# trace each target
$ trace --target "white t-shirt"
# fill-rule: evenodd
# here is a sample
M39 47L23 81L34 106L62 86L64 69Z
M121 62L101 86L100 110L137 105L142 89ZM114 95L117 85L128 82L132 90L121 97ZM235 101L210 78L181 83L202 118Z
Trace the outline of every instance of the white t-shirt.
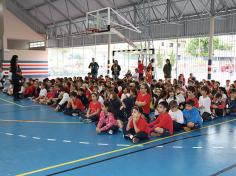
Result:
M168 104L172 101L175 100L174 97L170 97L166 100Z
M185 102L185 98L182 94L178 94L176 97L176 100L179 106L180 102L181 103Z
M63 97L59 103L59 105L63 105L64 103L68 102L70 98L68 93L64 93L63 96Z
M134 73L133 75L133 79L136 81L139 81L139 73Z
M201 115L205 112L207 112L211 114L210 105L211 107L211 100L208 96L205 98L202 97L204 96L200 96L199 101L199 107L204 106L204 108L199 108Z
M46 97L47 95L47 91L44 87L44 89L41 89L39 95L41 97Z
M169 114L170 115L172 119L176 119L176 122L182 124L184 123L184 119L183 114L181 110L177 110L176 112L172 112L170 109Z

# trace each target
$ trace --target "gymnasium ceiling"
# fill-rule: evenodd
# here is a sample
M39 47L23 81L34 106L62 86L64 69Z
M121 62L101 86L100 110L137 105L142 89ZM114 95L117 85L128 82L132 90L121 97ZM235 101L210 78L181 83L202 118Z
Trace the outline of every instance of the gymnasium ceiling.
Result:
M6 4L7 8L37 32L46 34L53 31L54 35L63 35L80 33L81 31L85 31L85 18L86 12L95 10L110 6L111 7L119 12L131 22L138 26L150 24L171 23L178 23L185 20L205 18L209 18L211 16L222 16L230 14L235 14L236 10L236 0L6 0Z

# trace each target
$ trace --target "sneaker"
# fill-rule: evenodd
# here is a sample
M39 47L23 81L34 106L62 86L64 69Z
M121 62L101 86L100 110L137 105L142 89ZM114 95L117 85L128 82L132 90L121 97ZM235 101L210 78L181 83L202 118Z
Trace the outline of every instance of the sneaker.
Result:
M183 127L184 131L188 132L192 130L188 127L184 127L184 129Z
M140 140L138 138L134 137L132 140L133 144L137 144Z
M113 130L110 130L109 129L108 134L112 135L113 134Z
M151 134L152 137L160 137L161 135L161 134L153 132Z
M130 135L123 135L123 138L126 139L130 139Z
M79 115L77 114L79 113L72 113L72 117L73 115L74 117Z

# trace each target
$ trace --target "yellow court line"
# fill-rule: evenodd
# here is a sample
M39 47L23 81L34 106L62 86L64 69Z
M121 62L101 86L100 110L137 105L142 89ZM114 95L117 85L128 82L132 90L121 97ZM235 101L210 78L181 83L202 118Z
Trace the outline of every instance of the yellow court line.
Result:
M9 122L24 123L38 123L53 124L82 124L82 122L60 122L46 121L38 121L24 120L4 120L0 119L0 122Z
M36 170L20 174L16 175L17 176L25 176L49 170L68 165L78 163L82 161L88 160L100 157L102 156L111 154L123 151L134 148L141 146L139 145L144 145L152 143L166 139L171 138L185 134L195 131L197 131L195 130L188 132L184 132L180 133L170 136L158 139L153 140L139 144L130 146L128 147L123 148L99 154L87 157L76 160L63 163L51 166ZM208 128L213 126L217 126L222 124L234 121L236 121L236 119L232 119L227 121L218 123L213 125L206 126L199 129L196 129L198 130Z

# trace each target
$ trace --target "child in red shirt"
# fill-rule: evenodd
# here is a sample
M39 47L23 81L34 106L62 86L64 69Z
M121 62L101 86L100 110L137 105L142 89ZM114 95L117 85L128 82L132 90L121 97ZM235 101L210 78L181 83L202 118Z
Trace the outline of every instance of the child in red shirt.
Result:
M194 107L199 108L199 103L197 97L195 97L195 88L193 86L189 86L187 90L187 95L186 102L190 100L194 101Z
M136 106L132 108L132 114L128 121L126 128L124 128L124 138L129 139L131 139L133 143L137 143L142 140L146 140L149 139L149 130L148 125L142 113L142 109Z
M98 103L98 95L96 93L92 93L91 96L92 100L89 105L89 107L87 113L84 118L85 118L84 121L84 122L88 123L97 121L99 120L99 116L101 109L101 105L99 101Z
M140 59L138 62L138 67L139 79L143 78L143 73L144 69L143 60L141 61Z
M64 112L67 115L74 116L78 116L79 114L84 112L84 107L81 101L77 96L77 93L75 92L71 92L69 102L68 100L67 106Z
M140 88L140 91L138 95L136 100L135 105L141 108L142 108L144 116L148 119L149 119L150 108L151 100L151 95L149 93L149 88L147 84L142 84Z
M100 116L98 124L96 130L97 134L100 134L102 132L108 132L109 134L113 134L117 132L118 130L118 125L117 121L114 116L112 112L111 111L111 104L107 101L106 100L102 106L102 113L101 111Z
M151 135L152 136L156 137L157 136L166 136L173 135L173 122L171 117L168 113L168 103L164 101L158 104L156 108L160 114L159 115L155 121L149 124Z

